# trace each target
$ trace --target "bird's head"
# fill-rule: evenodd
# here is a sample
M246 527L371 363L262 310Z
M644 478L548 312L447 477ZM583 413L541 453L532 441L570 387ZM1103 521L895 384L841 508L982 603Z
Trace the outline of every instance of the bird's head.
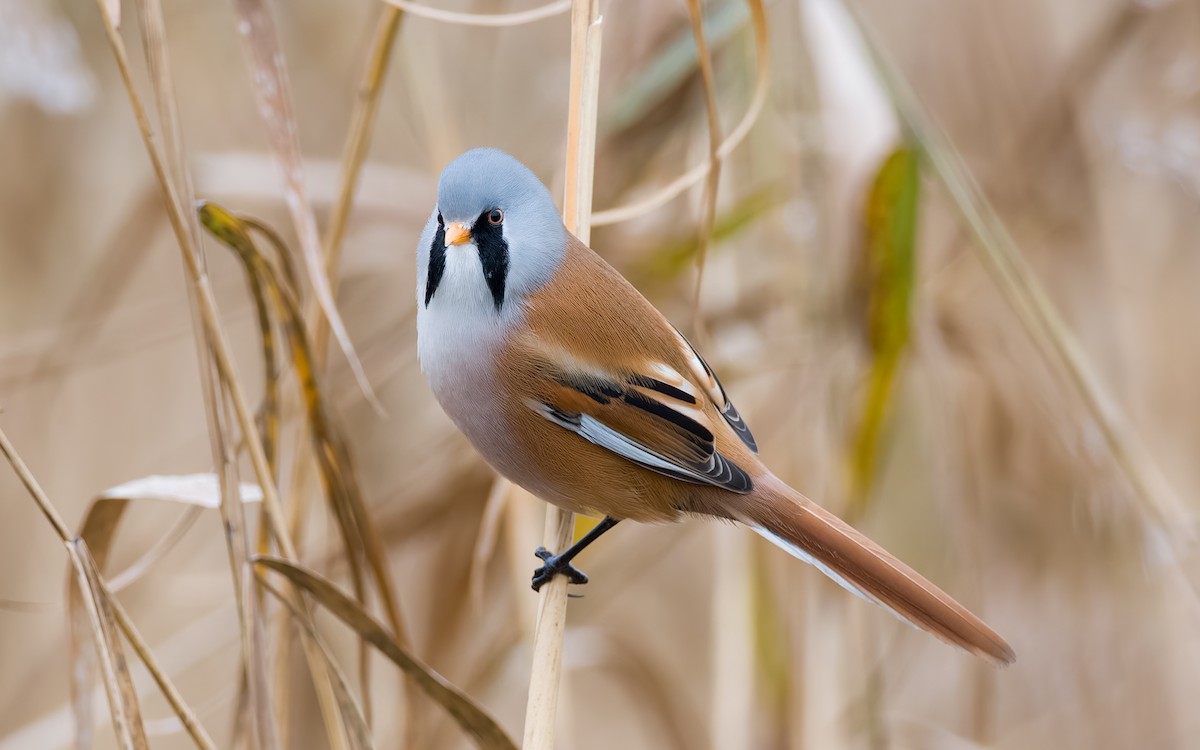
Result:
M548 282L564 256L567 239L566 230L548 190L528 168L502 151L481 147L462 154L446 167L439 178L437 204L422 234L418 251L418 304L427 308L432 305L491 307L493 315Z

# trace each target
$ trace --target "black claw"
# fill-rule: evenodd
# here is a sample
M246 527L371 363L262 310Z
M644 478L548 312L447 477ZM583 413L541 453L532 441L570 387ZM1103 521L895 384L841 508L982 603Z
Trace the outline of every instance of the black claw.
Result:
M588 576L560 556L553 555L543 547L535 549L535 555L547 563L534 571L531 584L534 591L539 591L541 587L555 576L560 574L566 576L569 583L578 585L587 584Z
M538 547L535 551L535 555L546 563L534 571L532 581L532 589L537 591L555 576L560 574L566 576L569 583L580 585L588 583L588 576L571 564L571 560L581 551L618 523L619 519L607 516L578 541L565 551L557 555L553 555L544 547Z

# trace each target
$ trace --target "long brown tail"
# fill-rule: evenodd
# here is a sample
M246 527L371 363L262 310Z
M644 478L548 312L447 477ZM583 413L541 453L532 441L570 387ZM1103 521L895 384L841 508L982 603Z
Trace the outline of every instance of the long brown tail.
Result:
M871 540L832 514L772 476L755 480L756 488L752 494L744 496L736 518L793 555L814 565L847 589L890 610L899 617L951 644L1002 665L1015 662L1015 652L1004 639L956 601Z

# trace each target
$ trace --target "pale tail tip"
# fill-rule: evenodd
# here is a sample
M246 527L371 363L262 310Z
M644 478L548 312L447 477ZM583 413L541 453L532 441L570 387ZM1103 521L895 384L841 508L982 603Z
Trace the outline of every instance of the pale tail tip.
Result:
M997 668L1006 668L1016 663L1016 654L1014 650L1008 643L996 635L996 640L985 647L977 647L970 649L970 652L979 657L984 659Z
M1015 651L1006 644L1006 648L994 661L995 665L1002 668L1008 667L1014 664L1017 660Z

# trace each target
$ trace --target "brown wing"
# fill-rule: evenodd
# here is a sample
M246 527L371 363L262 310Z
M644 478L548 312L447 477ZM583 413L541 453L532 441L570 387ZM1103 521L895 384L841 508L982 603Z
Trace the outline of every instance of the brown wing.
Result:
M528 326L509 350L505 367L526 373L525 402L550 421L636 464L666 476L741 493L752 491L751 476L762 470L752 452L753 441L741 420L704 362L668 321L613 268L575 238L570 238L567 255L552 284L523 301Z

